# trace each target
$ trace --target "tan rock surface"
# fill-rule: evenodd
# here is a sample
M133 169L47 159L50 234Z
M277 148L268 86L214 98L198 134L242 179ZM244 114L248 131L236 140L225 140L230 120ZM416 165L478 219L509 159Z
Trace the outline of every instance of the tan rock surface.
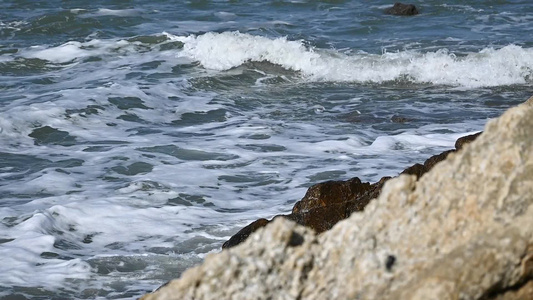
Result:
M501 117L488 123L483 134L461 151L450 155L417 181L413 176L403 175L386 183L380 197L370 202L364 210L337 224L330 230L318 236L311 231L281 218L260 229L241 245L208 257L203 264L184 273L181 279L174 281L144 299L489 299L511 295L513 291L527 291L533 275L533 96L524 104L509 110Z

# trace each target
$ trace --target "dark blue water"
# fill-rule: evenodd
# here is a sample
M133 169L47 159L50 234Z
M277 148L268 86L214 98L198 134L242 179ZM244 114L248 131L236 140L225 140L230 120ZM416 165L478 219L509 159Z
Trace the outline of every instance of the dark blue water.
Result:
M392 1L93 1L1 1L0 6L0 244L0 297L41 298L137 298L199 263L207 253L216 252L227 238L252 220L286 212L304 195L306 188L320 181L347 179L356 176L368 182L399 173L405 167L451 147L458 136L482 130L485 122L533 95L533 5L528 1L414 1L421 14L409 18L383 14ZM404 117L408 122L393 123L393 117Z

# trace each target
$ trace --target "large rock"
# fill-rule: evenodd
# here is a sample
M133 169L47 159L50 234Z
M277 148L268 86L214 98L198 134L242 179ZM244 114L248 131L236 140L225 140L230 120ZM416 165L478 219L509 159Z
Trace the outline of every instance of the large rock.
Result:
M482 132L478 132L478 133L470 135L464 136L460 138L456 141L455 146L456 150L459 150L463 148L463 146L475 140Z
M233 235L230 239L223 244L222 248L229 248L237 245L241 243L247 239L252 233L256 231L260 228L266 226L269 222L269 220L262 218L253 222L241 229L238 233L238 234Z
M483 134L461 151L453 153L418 180L412 175L402 175L386 182L380 196L368 204L364 210L337 224L330 230L319 235L284 218L277 218L265 227L259 229L239 246L208 256L202 265L188 270L183 276L143 299L517 299L530 295L533 267L533 97L527 103L511 109L501 117L488 123Z
M385 182L392 178L390 177L383 177L378 182L371 184L367 182L362 182L359 178L355 177L346 181L330 181L317 184L310 187L304 197L294 205L291 214L285 215L278 215L273 218L284 217L297 223L312 229L317 233L321 233L333 227L336 223L349 217L353 212L362 211L367 204L373 199L378 197ZM480 133L465 136L458 139L455 144L456 149L448 150L433 156L428 159L422 164L416 164L404 170L401 174L405 174L414 175L419 178L433 168L434 165L443 160L450 154L460 149L465 145L475 140ZM270 221L263 219L259 219L244 227L223 244L222 249L234 247L247 239L251 233L267 225Z
M360 178L355 177L346 181L330 181L317 184L309 188L305 196L299 201L294 206L291 213L286 215L277 215L272 220L278 218L285 218L312 229L317 233L320 233L330 229L338 222L347 218L355 211L362 211L369 201L378 196L385 181L392 177L383 177L379 182L372 184L365 182L361 182ZM222 245L223 249L234 247L247 239L251 233L267 225L270 221L263 219L258 219L243 228Z
M308 189L304 198L296 203L293 208L292 213L296 213L305 212L318 207L325 207L332 204L341 203L359 198L367 192L372 189L370 183L363 183L359 178L355 177L347 181L330 181L314 185Z

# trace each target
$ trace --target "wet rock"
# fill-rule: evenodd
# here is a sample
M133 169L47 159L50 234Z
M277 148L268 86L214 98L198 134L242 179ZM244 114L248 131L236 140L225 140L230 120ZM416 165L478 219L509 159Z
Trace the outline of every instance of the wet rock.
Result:
M426 171L428 171L432 169L437 163L446 159L450 153L456 152L454 151L456 150L449 150L433 156L428 159L424 162L424 166L426 169Z
M403 117L395 115L392 118L391 116L391 121L394 123L401 123L399 124L405 123L410 121L410 119Z
M427 168L423 165L418 163L414 165L410 167L409 167L402 172L400 173L403 174L414 175L417 177L415 178L420 178L423 174L427 172Z
M346 201L341 203L335 203L325 206L321 206L297 213L293 213L282 217L293 221L300 225L313 229L317 234L331 229L337 222L346 218L349 216L348 207L349 202Z
M482 132L480 132L475 134L464 136L460 138L456 141L455 146L456 150L459 150L463 148L463 146L475 140Z
M229 248L235 246L239 244L248 238L251 233L262 227L266 226L269 222L267 219L262 218L255 221L248 225L243 228L222 245L222 248Z
M293 221L300 225L313 229L317 233L321 233L331 228L338 222L347 218L354 212L359 211L363 211L365 206L373 199L378 197L385 182L392 177L383 177L377 183L371 184L367 182L361 182L360 178L355 177L346 181L330 181L314 185L310 187L303 198L294 205L291 214L287 215L278 215L273 218L283 217ZM422 164L416 164L407 168L399 174L415 175L417 179L432 169L437 163L446 159L449 154L457 150L449 150L433 156L428 159ZM266 225L269 221L265 219L261 219L253 222L239 231L226 242L222 246L223 249L232 247L237 245L244 241L252 232ZM475 134L459 138L456 143L456 148L459 142L460 147L475 140L480 134Z
M356 177L346 181L330 181L314 185L310 187L303 198L294 205L292 213L306 212L313 208L322 207L337 203L342 203L348 201L354 201L370 189L371 189L371 185L367 182L363 183L359 178Z
M445 151L439 154L433 156L429 158L425 161L423 165L420 164L416 164L404 170L401 174L406 174L415 175L418 179L424 174L429 171L438 163L446 159L448 155L462 149L463 146L470 143L476 139L482 132L474 134L465 136L458 139L455 144L456 149L450 150Z
M376 124L385 121L383 118L379 117L374 114L366 113L361 113L360 111L356 110L351 112L350 112L339 116L339 119L345 122L352 123L353 123Z
M208 256L202 265L186 271L179 280L175 280L155 293L145 296L144 300L187 299L501 299L529 299L533 274L533 141L533 97L528 103L509 110L501 117L488 123L483 134L468 146L439 163L417 181L414 175L403 175L386 181L379 197L368 204L362 212L354 214L320 235L283 217L278 218L258 230L239 246Z
M395 3L393 7L388 8L383 12L386 14L394 15L409 16L416 15L419 13L415 5L409 4L405 4L397 2L398 3Z
M314 185L309 188L305 196L295 204L291 213L287 215L277 215L272 219L281 218L285 218L312 229L317 233L321 233L330 229L338 222L347 218L355 211L362 211L367 204L373 199L377 197L383 185L390 177L383 177L379 182L372 184L365 182L361 182L360 178L355 177L346 181L330 181ZM259 219L246 226L224 243L222 247L224 249L232 247L237 245L244 241L254 231L266 225L269 221L265 219Z

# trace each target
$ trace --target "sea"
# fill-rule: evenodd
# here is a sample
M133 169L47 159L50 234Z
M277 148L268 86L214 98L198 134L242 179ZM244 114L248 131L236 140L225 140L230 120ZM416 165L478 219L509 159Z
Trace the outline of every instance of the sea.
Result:
M208 254L220 252L222 243L253 219L288 213L310 186L319 182L355 178L375 183L383 176L394 176L407 167L453 147L456 138L483 130L485 123L533 95L533 4L532 0L438 1L412 1L421 13L408 17L383 14L394 1L304 0L207 0L169 1L125 0L61 1L1 0L0 5L0 299L137 299L200 263Z

